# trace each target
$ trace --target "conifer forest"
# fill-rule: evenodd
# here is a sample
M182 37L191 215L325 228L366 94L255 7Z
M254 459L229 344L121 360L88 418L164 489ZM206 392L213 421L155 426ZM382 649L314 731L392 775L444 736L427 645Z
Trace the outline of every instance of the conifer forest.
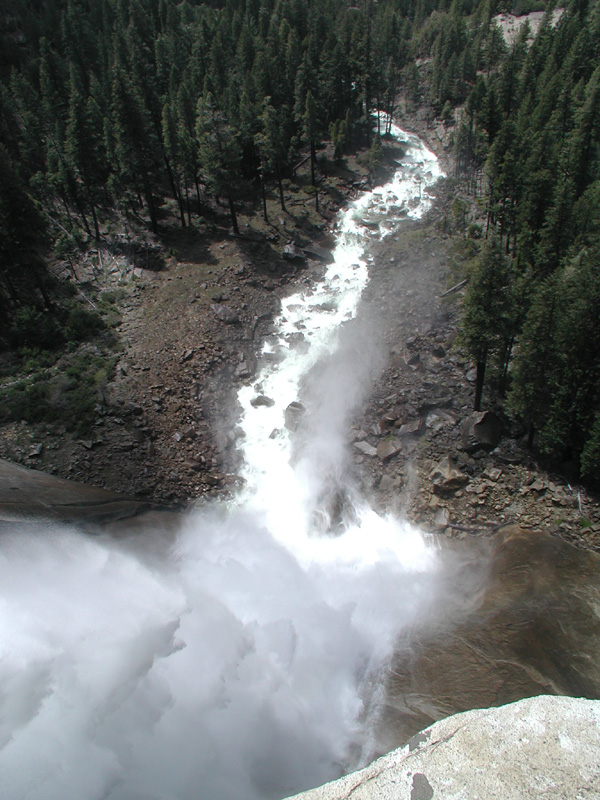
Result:
M65 346L95 324L89 311L73 305L47 269L52 258L70 259L101 238L107 220L135 219L160 236L162 210L167 204L183 229L203 215L207 198L216 198L237 234L239 208L250 203L261 209L266 192L285 210L283 185L303 158L309 164L318 205L318 152L327 141L339 157L360 146L376 162L390 117L403 122L397 111L401 97L405 114L425 110L428 121L451 130L453 174L447 179L455 200L456 231L468 256L468 281L459 340L477 368L475 408L481 408L483 384L492 388L541 454L577 463L581 480L598 488L600 469L600 3L596 0L573 0L560 7L531 0L86 0L3 0L0 17L0 344L1 348ZM545 12L536 33L525 23L511 43L506 40L495 17L501 13L524 14L531 11Z

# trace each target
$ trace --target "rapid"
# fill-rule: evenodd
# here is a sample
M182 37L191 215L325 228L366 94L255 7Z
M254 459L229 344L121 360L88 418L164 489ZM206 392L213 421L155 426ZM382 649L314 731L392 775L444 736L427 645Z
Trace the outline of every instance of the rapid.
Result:
M419 218L432 202L431 189L442 172L435 156L416 137L392 127L405 152L391 182L354 200L338 217L334 257L321 282L284 299L274 332L265 343L260 375L239 392L243 487L234 499L184 516L176 533L166 544L155 532L117 539L105 533L91 536L73 527L40 524L8 532L0 540L0 796L5 800L258 800L286 797L363 765L376 751L376 724L385 701L385 676L396 648L409 646L411 629L441 623L466 601L453 565L419 530L402 519L377 515L352 482L346 434L348 421L382 363L376 336L360 319L360 296L369 279L369 243L373 237L391 235L406 217ZM286 424L286 408L296 403L297 425Z

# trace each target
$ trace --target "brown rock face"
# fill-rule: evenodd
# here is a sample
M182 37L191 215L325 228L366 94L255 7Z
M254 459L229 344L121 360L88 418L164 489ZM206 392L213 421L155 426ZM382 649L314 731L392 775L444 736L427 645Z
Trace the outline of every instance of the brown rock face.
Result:
M386 706L382 715L380 730L381 753L403 743L413 734L435 721L460 711L499 705L542 693L600 698L600 557L594 552L577 549L558 538L512 526L502 530L492 539L488 581L480 603L476 609L444 629L418 635L412 640L410 652L398 650L389 678ZM452 545L467 549L482 545L470 540Z
M125 495L57 478L38 471L30 470L4 460L0 459L0 522L41 519L65 522L73 520L78 522L87 521L109 521L134 516L148 508L147 504Z

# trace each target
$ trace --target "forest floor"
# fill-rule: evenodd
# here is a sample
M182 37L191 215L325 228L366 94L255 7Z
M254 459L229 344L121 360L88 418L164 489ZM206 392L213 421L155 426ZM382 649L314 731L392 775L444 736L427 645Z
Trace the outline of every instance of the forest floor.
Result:
M233 491L238 482L235 437L237 388L254 378L257 354L279 308L279 298L319 280L324 266L318 261L291 263L281 255L286 243L331 245L332 225L337 210L367 186L367 168L352 156L337 166L325 152L321 159L320 213L316 213L314 197L301 185L308 182L308 164L300 168L298 184L286 187L287 214L280 210L274 196L269 202L269 225L258 210L240 213L240 236L233 235L224 209L183 230L165 219L159 246L160 266L106 251L93 264L79 264L79 276L93 282L97 291L110 291L118 297L119 324L114 328L119 342L114 378L98 400L96 419L89 434L79 439L59 425L4 424L0 429L0 457L61 476L146 499L153 504L182 507ZM501 426L498 443L483 443L473 436L473 368L455 346L461 291L441 296L461 278L462 238L443 232L451 198L442 181L437 205L428 218L376 243L362 312L384 320L381 344L385 353L385 367L353 420L348 440L356 479L381 510L394 510L426 529L452 536L489 533L510 522L550 531L578 545L600 550L600 503L579 485L543 467L525 447L521 429L508 421L491 396L484 397L484 409L493 411ZM444 134L415 119L408 128L425 138L445 163Z

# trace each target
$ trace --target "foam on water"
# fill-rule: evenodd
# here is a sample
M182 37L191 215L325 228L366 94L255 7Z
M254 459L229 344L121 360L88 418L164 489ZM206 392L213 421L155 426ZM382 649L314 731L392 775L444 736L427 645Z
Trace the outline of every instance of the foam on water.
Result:
M441 172L434 156L415 138L393 128L408 149L391 184L362 196L340 215L337 248L322 283L284 300L275 338L265 346L281 358L268 363L254 385L241 389L245 489L234 502L185 519L171 547L154 550L152 536L116 541L106 536L90 538L72 529L36 526L2 535L0 548L0 796L5 800L249 800L281 797L334 778L370 756L386 665L400 637L451 608L456 598L451 571L417 529L398 519L380 517L352 490L352 521L336 536L317 536L313 513L320 486L344 460L344 422L366 386L369 348L345 370L325 370L320 397L307 411L311 436L298 455L284 423L285 408L298 397L303 379L316 364L337 350L345 323L354 317L368 276L369 237L386 234L406 216L419 217L431 201L428 190ZM274 400L272 407L250 405L258 391ZM304 334L302 347L294 346L292 334ZM373 233L373 220L380 222L380 233Z

